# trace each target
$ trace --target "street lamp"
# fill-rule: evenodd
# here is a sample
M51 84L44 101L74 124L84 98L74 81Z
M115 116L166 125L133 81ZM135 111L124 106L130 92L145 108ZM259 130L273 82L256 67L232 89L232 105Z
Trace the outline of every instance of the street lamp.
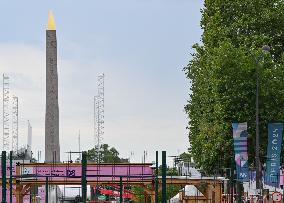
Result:
M268 53L270 51L270 47L266 45L262 47L262 52L260 56L257 61L256 74L256 114L256 142L255 151L256 169L256 189L261 192L262 190L262 172L259 153L259 66L261 66L261 64L260 60L264 59L263 58L264 53Z

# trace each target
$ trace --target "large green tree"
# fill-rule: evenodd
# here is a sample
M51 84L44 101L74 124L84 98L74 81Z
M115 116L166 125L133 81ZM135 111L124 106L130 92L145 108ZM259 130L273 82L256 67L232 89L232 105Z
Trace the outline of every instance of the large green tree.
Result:
M283 63L284 37L284 2L280 0L252 0L248 1L240 0L205 0L202 15L201 26L203 30L202 42L193 46L195 50L191 60L185 69L187 77L191 82L190 99L185 107L189 120L189 138L191 145L190 151L197 165L209 173L221 166L228 167L233 154L231 122L248 122L249 144L249 158L252 166L254 162L255 122L256 76L257 69L260 77L260 122L261 158L263 163L266 151L267 135L267 123L273 121L282 121L284 117L284 67ZM269 54L261 52L262 45L268 45L272 48Z
M107 144L104 144L100 145L99 151L97 145L96 147L89 150L88 149L87 156L88 160L89 160L102 163L121 163L130 161L128 159L124 159L119 157L119 152L113 147L109 148L111 147Z

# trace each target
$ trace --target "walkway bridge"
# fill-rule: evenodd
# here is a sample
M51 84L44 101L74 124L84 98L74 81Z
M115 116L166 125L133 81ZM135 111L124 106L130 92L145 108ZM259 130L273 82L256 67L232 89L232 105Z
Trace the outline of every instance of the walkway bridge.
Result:
M42 186L47 184L50 185L81 185L82 181L82 165L79 163L71 163L47 164L43 163L25 164L17 164L13 164L12 169L12 176L13 192L16 196L16 203L23 203L23 197L30 192L32 186ZM146 194L151 196L151 202L154 202L155 190L155 173L151 163L140 164L142 163L134 163L108 164L103 163L99 164L87 164L86 169L86 181L89 186L104 185L118 185L122 183L124 185L139 185L143 187ZM203 192L205 197L213 203L217 203L221 202L222 190L222 180L210 177L204 177L200 178L184 176L166 176L166 184L178 185L182 186L189 185L193 185ZM6 173L7 185L9 185L9 181L10 167L7 167ZM161 191L162 177L158 176L157 178L159 187L158 190ZM1 185L2 183L2 176L1 178Z

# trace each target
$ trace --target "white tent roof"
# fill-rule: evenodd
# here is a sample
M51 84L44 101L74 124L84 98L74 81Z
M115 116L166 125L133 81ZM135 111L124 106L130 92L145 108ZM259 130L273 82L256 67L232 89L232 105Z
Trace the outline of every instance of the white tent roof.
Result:
M204 197L204 195L193 185L186 185L184 189L181 190L185 190L185 196L195 196ZM170 200L171 203L178 203L179 201L179 194L176 195L172 198Z
M205 196L193 185L186 185L185 188L185 196Z

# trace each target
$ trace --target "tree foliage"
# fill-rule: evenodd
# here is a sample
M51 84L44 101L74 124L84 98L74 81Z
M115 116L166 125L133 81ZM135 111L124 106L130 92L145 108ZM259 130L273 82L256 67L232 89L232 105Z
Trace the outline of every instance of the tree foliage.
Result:
M258 69L260 80L260 94L259 98L261 154L262 162L266 152L267 134L267 122L284 120L284 77L283 52L284 34L283 30L284 24L284 2L280 0L253 0L249 1L237 0L233 1L229 0L205 0L202 16L201 25L203 30L202 43L193 45L195 51L191 60L185 69L186 75L191 84L190 99L185 107L186 112L189 118L189 138L191 145L190 152L198 166L210 173L219 166L220 160L224 167L228 167L233 154L231 122L248 122L249 144L249 162L254 165L255 119L256 84L256 73ZM269 45L271 49L270 53L263 53L261 49L262 45Z
M192 156L190 153L183 152L183 153L179 155L179 160L185 162L191 162Z
M104 144L100 145L99 151L97 145L96 147L89 150L88 149L87 156L88 160L89 160L102 163L119 163L128 162L128 159L124 159L119 157L119 152L113 147L109 148L111 147L107 144Z

